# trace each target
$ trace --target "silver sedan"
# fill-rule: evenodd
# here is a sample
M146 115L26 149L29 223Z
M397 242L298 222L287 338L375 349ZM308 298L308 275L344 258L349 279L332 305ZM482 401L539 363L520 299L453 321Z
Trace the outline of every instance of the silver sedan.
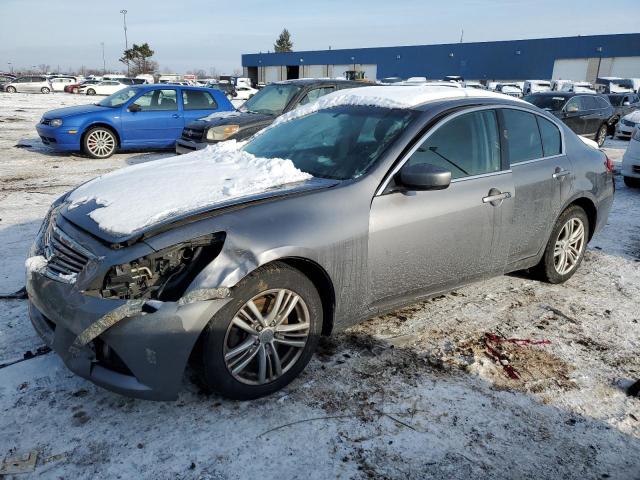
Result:
M32 324L72 371L115 392L148 399L175 399L189 359L211 389L231 398L248 399L270 394L292 381L311 359L320 335L328 335L367 318L495 275L524 270L549 283L565 282L578 270L590 238L606 223L614 192L611 164L601 151L588 145L554 117L530 104L492 92L424 86L372 86L331 94L283 117L228 158L253 158L246 168L266 160L292 162L301 179L205 204L191 201L204 198L218 181L201 152L128 168L87 183L54 204L35 242L26 269ZM238 179L246 181L247 170L238 169ZM185 199L184 208L175 208L175 199ZM211 174L211 185L201 178Z

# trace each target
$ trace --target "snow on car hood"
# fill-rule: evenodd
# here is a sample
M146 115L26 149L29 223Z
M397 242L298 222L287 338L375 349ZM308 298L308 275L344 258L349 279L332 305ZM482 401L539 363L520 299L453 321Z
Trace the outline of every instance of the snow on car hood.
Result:
M248 197L280 186L312 179L311 175L297 169L290 160L261 158L240 150L237 142L232 140L211 146L197 152L132 166L109 173L81 185L68 196L65 217L87 215L104 232L120 237L141 231L150 226L185 215L203 208L227 204L231 201ZM77 223L83 219L71 219Z
M636 110L631 113L624 116L623 120L629 121L635 123L640 123L640 110Z

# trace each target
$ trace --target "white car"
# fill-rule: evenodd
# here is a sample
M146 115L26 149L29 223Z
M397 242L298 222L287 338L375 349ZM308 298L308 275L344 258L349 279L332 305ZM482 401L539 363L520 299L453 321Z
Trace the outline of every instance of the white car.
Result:
M495 91L503 94L518 98L521 98L523 95L520 86L515 83L501 83L496 86Z
M636 188L640 188L640 126L637 125L633 132L633 134L628 147L623 157L621 171L625 184L629 187ZM640 121L640 115L638 119Z
M544 80L525 80L523 88L523 94L526 95L534 93L544 92L551 91L551 82Z
M569 82L563 84L560 91L566 92L581 93L596 93L596 91L593 87L591 83L587 82Z
M78 80L74 77L61 76L59 77L50 77L49 80L51 84L53 92L58 92L58 91L62 92L66 86L71 84L78 83Z
M110 95L120 90L129 86L126 84L116 80L106 80L94 85L87 85L80 87L79 92L77 92L81 94L92 95Z
M240 85L236 87L237 96L233 98L235 99L233 100L247 100L257 93L258 93L258 90L247 86L245 85Z
M640 130L640 110L636 110L626 115L620 119L616 125L616 129L615 136L625 138L632 136L634 129L639 128Z

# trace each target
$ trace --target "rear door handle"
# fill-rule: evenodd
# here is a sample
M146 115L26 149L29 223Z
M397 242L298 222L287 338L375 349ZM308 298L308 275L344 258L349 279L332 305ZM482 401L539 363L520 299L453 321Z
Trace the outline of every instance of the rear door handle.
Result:
M497 202L506 199L511 198L511 193L509 192L504 192L500 193L486 196L482 198L483 203L488 203Z
M570 174L570 171L568 170L557 170L554 174L553 172L552 178L557 179L561 179L561 178Z

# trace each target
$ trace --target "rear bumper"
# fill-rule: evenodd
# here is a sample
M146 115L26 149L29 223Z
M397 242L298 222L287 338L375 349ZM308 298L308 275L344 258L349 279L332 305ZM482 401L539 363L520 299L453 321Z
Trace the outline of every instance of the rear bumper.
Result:
M176 142L175 147L177 154L185 154L203 149L212 144L205 142L198 142L191 140L186 140L182 138L178 138Z
M49 146L58 151L80 151L80 142L81 134L79 131L76 133L69 133L69 131L76 130L76 127L63 125L56 128L41 124L36 125L37 133L44 144Z
M621 174L626 177L640 178L640 142L633 140L632 139L623 157L621 168Z

